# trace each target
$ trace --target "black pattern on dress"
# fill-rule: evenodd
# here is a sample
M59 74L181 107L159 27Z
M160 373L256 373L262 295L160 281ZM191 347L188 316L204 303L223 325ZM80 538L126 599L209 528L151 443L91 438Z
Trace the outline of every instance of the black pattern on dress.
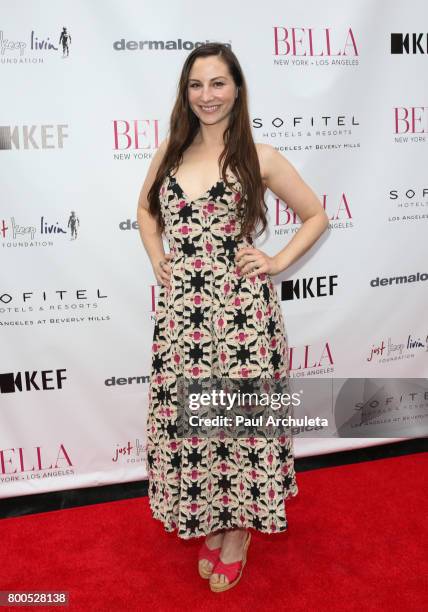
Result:
M233 256L240 247L252 246L251 239L235 240L240 228L236 205L241 197L241 186L234 174L227 172L232 189L221 180L198 199L191 202L174 177L169 173L160 190L161 211L165 222L165 233L172 255L171 289L161 286L156 309L153 337L147 432L147 458L150 506L154 517L162 522L167 531L177 530L177 536L186 539L203 535L222 528L253 528L269 534L287 530L285 499L298 493L295 471L292 436L283 435L276 438L178 438L176 423L176 376L194 378L214 376L236 378L259 377L281 379L289 375L287 336L278 297L270 276L264 273L244 278L237 269Z

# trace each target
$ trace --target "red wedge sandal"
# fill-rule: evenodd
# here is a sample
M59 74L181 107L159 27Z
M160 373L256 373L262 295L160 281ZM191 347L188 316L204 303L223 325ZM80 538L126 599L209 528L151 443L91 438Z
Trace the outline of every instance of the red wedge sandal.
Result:
M220 557L213 570L212 573L225 575L228 581L227 583L212 583L210 580L210 587L213 592L223 592L235 586L239 581L246 563L247 551L250 543L251 535L252 534L248 533L244 548L242 561L238 561L229 563L225 563L221 561Z
M205 560L211 563L214 567L218 561L220 556L221 546L217 548L213 549L209 549L204 540L204 542L202 546L199 551L198 557L198 561ZM199 574L202 578L206 579L210 578L212 571L207 571L200 567L198 563L198 568Z

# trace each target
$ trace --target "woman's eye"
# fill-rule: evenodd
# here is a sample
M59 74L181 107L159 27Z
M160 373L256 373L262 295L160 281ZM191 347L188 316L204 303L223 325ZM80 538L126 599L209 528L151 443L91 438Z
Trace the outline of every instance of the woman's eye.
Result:
M193 83L189 86L192 88L197 87L199 87L199 84L197 83ZM221 82L215 82L216 87L218 85L222 86L225 84Z

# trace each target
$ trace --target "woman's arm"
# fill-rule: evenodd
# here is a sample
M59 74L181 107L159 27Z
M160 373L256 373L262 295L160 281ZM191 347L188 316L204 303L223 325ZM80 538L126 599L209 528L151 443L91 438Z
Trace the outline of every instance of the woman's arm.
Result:
M270 145L265 145L263 149L262 160L264 175L264 181L268 188L290 207L299 217L302 221L302 225L289 242L281 251L274 256L274 274L281 272L301 257L318 239L328 226L329 219L320 201L311 188L307 185L294 167L283 155Z
M260 155L260 167L263 180L266 186L292 209L302 221L302 225L285 247L272 258L260 251L256 254L253 249L245 248L239 250L236 259L243 274L251 274L252 264L257 263L259 271L265 271L270 274L278 274L287 268L304 254L313 245L328 226L329 219L320 201L312 190L304 181L292 164L279 152L272 145L262 144L256 144Z
M159 263L166 258L170 257L170 254L165 255L162 237L156 218L151 215L149 211L149 203L147 199L147 195L152 185L158 169L166 149L167 141L166 138L161 144L153 157L139 195L137 211L137 218L141 239L149 257L158 283L169 286L169 265L165 264L162 269Z

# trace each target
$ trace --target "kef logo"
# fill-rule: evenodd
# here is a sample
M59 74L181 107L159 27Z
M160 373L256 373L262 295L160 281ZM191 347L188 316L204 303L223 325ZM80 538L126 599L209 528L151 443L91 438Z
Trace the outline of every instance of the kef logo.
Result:
M132 153L114 153L114 160L124 160L150 158L154 149L159 148L159 120L143 119L136 119L134 120L113 120L113 147L115 151L127 151L131 150L138 151L144 150L148 153Z
M428 34L419 33L421 34L414 33L410 34L396 33L391 33L391 54L417 54L419 53L424 54L428 53Z
M56 369L58 370L34 371L0 373L0 393L11 393L35 390L49 390L62 389L64 380L68 379L63 373L67 371L66 369Z
M287 301L297 299L302 299L332 296L335 288L339 285L335 281L338 277L338 275L331 275L327 276L313 277L300 279L283 281L281 284L281 301Z
M358 51L353 31L350 27L346 33L333 33L331 28L316 29L311 27L307 28L297 27L282 27L276 26L273 28L274 34L274 55L279 56L307 57L358 56Z
M9 150L13 149L17 150L42 149L64 149L64 140L69 137L65 130L68 128L68 124L59 124L55 125L51 124L49 125L33 125L11 126L0 126L0 150Z

